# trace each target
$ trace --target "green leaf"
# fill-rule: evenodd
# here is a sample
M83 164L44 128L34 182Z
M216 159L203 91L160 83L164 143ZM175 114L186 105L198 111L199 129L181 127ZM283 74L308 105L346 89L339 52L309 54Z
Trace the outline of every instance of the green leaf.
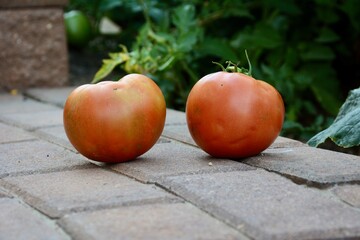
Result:
M209 37L204 39L204 40L201 44L197 49L197 50L200 54L204 56L207 55L213 55L221 58L225 60L229 60L234 62L238 62L238 57L227 41L224 41L224 39L212 38Z
M360 88L352 90L349 95L345 102L342 106L340 110L338 115L331 126L313 137L308 141L308 144L315 147L324 142L329 137L333 142L339 146L346 148L360 145Z
M104 59L101 67L96 73L92 81L92 83L96 83L98 82L107 76L112 72L115 67L129 60L129 54L127 53L122 52L120 53L110 53L109 55L111 59Z
M301 58L305 61L324 60L333 60L335 57L335 55L332 49L329 47L316 44L309 44L305 50L301 53Z
M167 70L165 69L170 68L175 61L176 60L175 56L170 56L163 64L158 67L158 70L160 71Z
M360 23L359 19L360 13L359 3L358 0L345 0L347 1L343 1L342 4L341 8L349 19L354 29L358 32L360 31Z
M340 18L336 11L336 9L335 7L331 5L331 1L323 1L327 3L325 4L319 4L316 8L317 18L321 20L323 22L329 24L333 24L339 21L339 17Z
M325 88L323 88L318 85L313 84L311 87L311 89L315 95L318 101L325 110L331 114L336 115L341 104L339 101L337 96L333 94Z
M201 31L198 30L200 29L190 29L189 31L181 34L180 35L177 39L176 42L176 50L180 52L187 52L193 50L194 45L197 43L201 35Z
M195 9L194 5L186 4L176 8L173 15L172 16L172 21L175 26L182 32L185 32L189 30L188 28L196 24L195 19Z
M122 1L116 0L102 0L100 5L99 6L99 10L104 11L105 11L116 8L116 7L120 7L124 5Z
M248 31L240 32L231 43L234 48L238 47L246 49L258 48L262 48L271 49L281 46L283 42L281 36L278 31L271 26L263 23L258 23L253 30Z
M315 40L316 42L323 43L330 43L338 41L340 38L334 31L329 28L325 27L327 28L323 28L320 32L319 35Z
M272 7L283 12L287 14L293 15L297 15L301 14L302 11L301 10L298 6L299 4L292 0L281 1L277 0L265 0L267 1L263 1L265 6L266 5Z
M232 8L228 8L224 13L223 17L231 17L229 16L243 17L251 19L255 19L255 18L251 13L248 8L244 7L245 8L240 8L234 7Z
M298 70L297 76L294 76L294 79L297 84L297 89L305 89L309 87L312 92L316 98L317 102L329 113L335 116L338 112L341 105L340 96L340 92L339 83L336 77L336 73L332 66L329 62L322 63L317 62L315 63L308 63Z

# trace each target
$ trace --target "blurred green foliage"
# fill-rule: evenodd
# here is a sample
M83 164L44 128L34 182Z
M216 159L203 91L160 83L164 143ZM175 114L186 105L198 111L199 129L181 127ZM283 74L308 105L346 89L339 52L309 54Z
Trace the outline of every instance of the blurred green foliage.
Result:
M99 36L95 46L104 46L111 53L95 77L95 82L104 79L110 71L139 72L146 74L153 78L161 88L166 98L168 107L183 110L187 96L194 83L204 75L221 70L212 61L223 63L228 60L246 65L244 50L248 51L252 66L253 76L268 82L277 88L284 98L286 109L286 117L282 135L302 140L307 140L316 133L329 126L336 115L349 90L360 86L360 10L357 0L306 0L302 1L290 0L234 0L211 1L190 0L186 1L174 0L165 1L149 0L72 0L69 5L68 9L80 9L90 16L96 26L104 15L121 27L121 33L113 37Z

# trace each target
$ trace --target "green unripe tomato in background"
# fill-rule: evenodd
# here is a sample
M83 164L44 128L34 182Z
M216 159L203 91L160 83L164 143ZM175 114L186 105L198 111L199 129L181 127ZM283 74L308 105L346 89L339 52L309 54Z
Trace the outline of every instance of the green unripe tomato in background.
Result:
M89 20L86 15L82 12L77 10L73 10L64 14L64 19L67 38L67 40L70 46L79 47L81 47L87 44L91 38L92 32L91 24Z

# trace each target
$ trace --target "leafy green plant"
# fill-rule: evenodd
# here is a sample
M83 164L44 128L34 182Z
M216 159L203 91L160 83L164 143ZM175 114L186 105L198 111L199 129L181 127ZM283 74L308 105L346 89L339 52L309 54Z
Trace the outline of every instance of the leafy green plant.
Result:
M103 61L103 65L94 78L93 82L96 82L106 77L116 66L121 64L126 72L138 72L152 76L159 84L165 94L168 104L176 104L177 100L183 103L187 95L187 88L193 84L198 80L198 76L194 73L187 60L195 45L202 36L202 30L197 27L195 19L195 9L193 5L183 5L174 9L173 14L166 19L168 23L161 26L155 26L149 17L145 11L147 21L140 31L133 47L133 51L129 52L125 46L122 46L122 52L109 54L110 58ZM174 103L172 101L175 90L179 93L177 97L181 98L180 100L176 99ZM188 80L181 77L184 72L190 79Z
M286 106L286 119L282 134L291 137L306 141L312 136L330 125L337 114L346 93L359 85L354 80L360 73L360 60L356 57L360 51L357 47L360 33L360 11L357 7L357 0L337 1L311 0L307 1L279 0L200 1L196 0L180 1L175 0L169 1L143 0L144 1L98 0L98 8L97 15L106 15L122 27L122 32L117 39L117 43L123 44L119 49L113 49L94 78L95 82L104 79L111 71L138 72L148 75L154 79L162 89L166 98L168 107L183 110L188 93L195 82L203 76L219 69L210 62L224 62L229 59L233 62L247 62L242 52L247 49L252 63L253 75L258 79L263 79L276 87L283 96Z
M325 140L329 138L337 145L341 147L346 148L352 147L360 145L360 87L359 89L352 90L349 95L345 102L342 106L340 110L338 115L330 127L324 130L317 134L308 141L308 144L315 147L325 142Z

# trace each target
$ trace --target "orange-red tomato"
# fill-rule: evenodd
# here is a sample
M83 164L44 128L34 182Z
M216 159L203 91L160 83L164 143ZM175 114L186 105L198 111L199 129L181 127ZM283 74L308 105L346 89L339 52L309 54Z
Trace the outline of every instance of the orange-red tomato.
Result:
M221 71L207 75L198 81L191 90L188 97L186 105L186 114L189 130L194 140L200 148L212 156L236 159L256 155L270 146L278 136L282 128L284 117L284 104L281 96L275 88L263 81L255 79L242 73Z
M70 94L65 103L63 117L65 130L68 137L73 146L82 154L88 158L96 161L105 162L122 162L132 160L149 150L156 142L160 136L164 128L166 113L166 106L164 97L159 87L149 78L143 75L137 74L128 74L117 82L106 81L95 84L89 84L83 85L77 88Z

